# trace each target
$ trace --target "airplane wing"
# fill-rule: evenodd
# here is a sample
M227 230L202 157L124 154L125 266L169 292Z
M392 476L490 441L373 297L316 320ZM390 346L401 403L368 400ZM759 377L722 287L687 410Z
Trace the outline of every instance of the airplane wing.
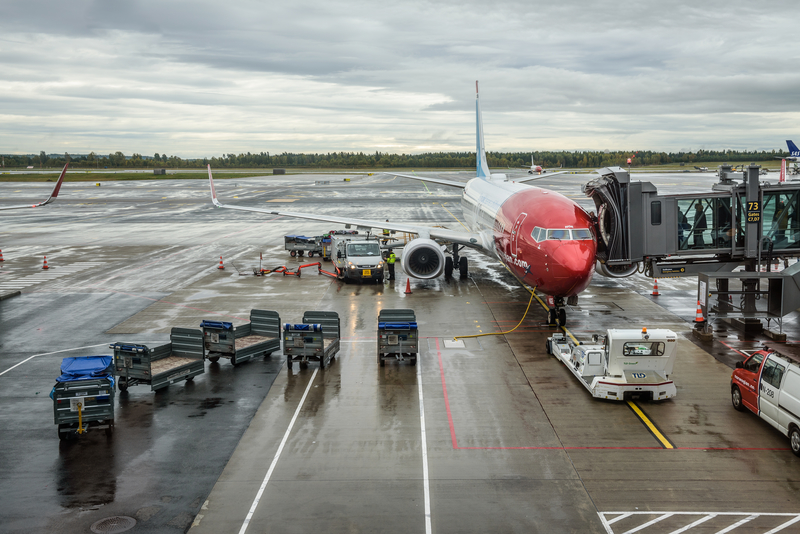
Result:
M209 164L208 169L210 189L213 203L216 207L255 212L267 214L347 225L353 225L362 227L416 234L423 238L438 239L480 249L487 246L481 234L473 232L451 230L447 229L382 221L376 221L354 218L272 210L263 208L250 207L222 204L217 198L211 169Z
M560 171L562 172L550 173L544 173L540 175L535 175L527 177L515 178L512 181L519 183L524 183L544 178L547 178L562 174L568 173L570 171Z
M412 175L393 173L390 172L385 174L426 182L455 187L462 188L462 189L466 187L466 182L460 182L442 179L425 177L423 176Z
M68 166L68 162L63 169L59 178L55 186L48 199L44 201L37 204L31 205L30 204L24 205L10 206L0 207L0 210L16 209L21 208L34 208L43 206L48 204L54 201L58 195L61 186L65 176Z

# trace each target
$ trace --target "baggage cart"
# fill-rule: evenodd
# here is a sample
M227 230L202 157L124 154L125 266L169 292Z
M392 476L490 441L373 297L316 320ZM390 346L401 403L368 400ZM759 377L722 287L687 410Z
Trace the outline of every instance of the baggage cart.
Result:
M200 329L171 328L170 343L154 347L139 344L117 343L110 345L114 352L114 365L118 378L117 383L120 391L126 391L128 387L140 384L150 384L152 392L174 383L185 380L189 381L205 371L204 362L203 333Z
M308 311L304 313L302 324L295 324L285 323L284 328L284 352L287 358L287 365L290 370L294 362L299 362L302 367L306 367L309 361L320 361L320 369L329 364L335 357L340 347L340 321L338 313L327 311Z
M92 429L104 429L108 438L113 434L114 424L114 395L113 358L109 356L64 357L61 366L62 374L58 377L50 395L53 401L54 421L58 428L59 440L70 440Z
M379 312L377 335L378 346L377 351L377 358L379 365L383 368L387 359L402 361L408 360L411 365L416 365L419 350L417 322L414 311L410 309L384 309Z
M250 313L250 322L244 325L234 326L228 322L210 321L202 320L203 340L206 357L213 363L222 358L229 358L233 366L259 356L265 357L280 349L280 318L277 312L272 311L252 309Z
M313 237L294 235L285 235L285 249L290 252L291 257L302 256L307 252L309 257L313 257L315 253L319 256L323 255L322 236Z

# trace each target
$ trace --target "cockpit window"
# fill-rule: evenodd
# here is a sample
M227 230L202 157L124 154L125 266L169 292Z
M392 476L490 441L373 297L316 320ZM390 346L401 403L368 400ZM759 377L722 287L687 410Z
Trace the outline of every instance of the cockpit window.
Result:
M590 229L573 229L572 232L573 239L578 240L592 240L592 235Z
M551 229L547 231L547 240L565 240L570 239L570 234L569 230L565 229Z
M535 227L532 232L532 236L535 241L540 242L544 240L543 237L544 231L545 230L539 227Z

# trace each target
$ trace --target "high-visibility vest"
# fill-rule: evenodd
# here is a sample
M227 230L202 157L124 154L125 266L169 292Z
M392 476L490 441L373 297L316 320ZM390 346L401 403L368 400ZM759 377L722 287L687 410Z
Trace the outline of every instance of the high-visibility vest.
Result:
M392 264L394 264L396 260L396 256L394 252L393 252L388 256L387 261L387 263Z
M390 235L390 231L387 229L383 229L383 234L384 236L388 236Z

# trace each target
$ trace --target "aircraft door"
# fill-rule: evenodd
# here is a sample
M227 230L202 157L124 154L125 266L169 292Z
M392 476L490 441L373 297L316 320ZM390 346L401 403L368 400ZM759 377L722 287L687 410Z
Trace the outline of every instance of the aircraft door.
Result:
M518 249L518 239L521 226L527 216L527 213L521 213L517 218L512 229L511 240L511 250L510 252L513 257L517 257Z

